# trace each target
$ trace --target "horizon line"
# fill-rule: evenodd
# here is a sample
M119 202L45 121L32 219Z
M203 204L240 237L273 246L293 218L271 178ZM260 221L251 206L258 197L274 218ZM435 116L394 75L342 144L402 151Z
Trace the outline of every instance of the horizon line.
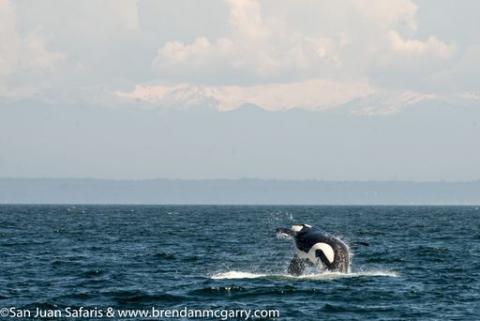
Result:
M366 180L332 179L306 178L270 178L248 177L243 177L231 178L225 177L221 178L170 178L166 177L146 178L116 178L82 177L16 177L0 176L0 180L86 180L109 181L130 181L134 182L143 181L170 181L189 182L212 181L259 181L282 182L308 182L331 183L453 183L480 183L480 178L468 180L425 180L403 179Z

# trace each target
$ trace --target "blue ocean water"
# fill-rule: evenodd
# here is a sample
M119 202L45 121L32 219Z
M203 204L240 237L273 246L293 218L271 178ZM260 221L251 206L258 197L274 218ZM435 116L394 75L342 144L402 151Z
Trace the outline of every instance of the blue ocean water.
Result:
M20 309L79 307L147 308L152 306L169 308L230 309L278 309L282 320L478 320L480 315L480 209L476 207L356 207L312 206L47 206L1 205L0 213L0 307L15 307ZM285 274L293 249L291 242L275 238L274 228L288 225L307 222L348 242L367 241L371 246L352 249L354 255L350 275L331 274L290 277Z

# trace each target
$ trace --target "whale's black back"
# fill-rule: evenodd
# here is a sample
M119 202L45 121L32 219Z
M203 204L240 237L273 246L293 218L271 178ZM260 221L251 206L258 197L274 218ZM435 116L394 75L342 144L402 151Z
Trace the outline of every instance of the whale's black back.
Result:
M329 235L324 234L319 231L312 228L304 228L302 231L298 232L295 238L295 242L298 249L304 252L308 253L312 246L318 243L325 243L331 246L335 254L333 263L329 264L328 269L333 271L337 271L347 273L349 268L350 261L349 252L347 245L337 238Z

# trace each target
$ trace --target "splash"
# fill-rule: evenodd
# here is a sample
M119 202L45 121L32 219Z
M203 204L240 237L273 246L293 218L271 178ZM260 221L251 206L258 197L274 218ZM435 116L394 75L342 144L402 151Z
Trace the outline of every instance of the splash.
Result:
M226 279L292 279L292 280L296 279L303 280L301 279L312 280L324 280L344 278L365 277L398 277L399 275L396 271L380 270L373 270L371 271L363 271L346 273L334 272L326 272L314 274L307 274L299 276L294 276L287 274L258 273L245 272L237 271L230 271L226 272L216 273L210 276L211 279L219 280Z
M230 271L228 272L216 273L211 276L211 279L245 279L264 278L270 275L268 274L255 273L247 272L234 271Z

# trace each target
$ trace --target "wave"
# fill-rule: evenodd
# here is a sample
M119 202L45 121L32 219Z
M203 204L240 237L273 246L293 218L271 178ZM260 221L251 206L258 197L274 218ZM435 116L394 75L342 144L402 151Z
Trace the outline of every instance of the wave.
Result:
M396 271L380 270L373 270L371 271L363 271L346 273L334 272L327 272L312 274L307 274L298 276L294 276L287 274L256 273L248 272L234 271L230 271L226 272L216 273L210 276L210 278L215 280L230 279L259 279L263 278L274 279L293 279L320 280L325 280L342 278L363 277L398 277L399 275Z

